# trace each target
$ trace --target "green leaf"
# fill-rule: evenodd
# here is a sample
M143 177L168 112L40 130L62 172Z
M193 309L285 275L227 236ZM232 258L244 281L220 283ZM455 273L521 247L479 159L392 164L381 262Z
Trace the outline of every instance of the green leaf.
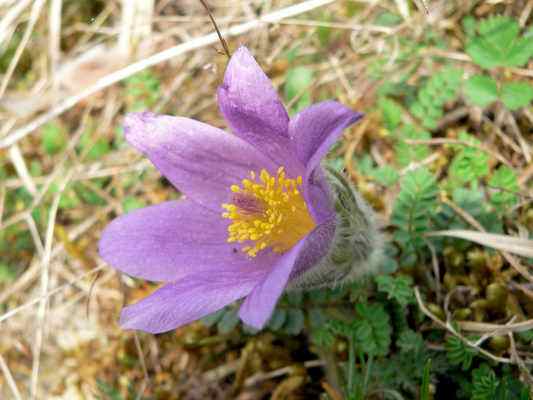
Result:
M81 136L79 144L79 148L81 152L86 152L86 158L91 161L100 159L103 156L111 151L111 147L107 139L103 137L94 140L91 136L97 132L89 129L85 132Z
M501 95L501 99L504 104L507 108L511 110L515 110L519 108L527 106L533 99L533 86L528 83L524 82L510 82L502 84Z
M218 331L222 334L226 334L230 332L238 325L239 321L238 308L233 307L229 309L223 314L222 318L218 321L217 326Z
M443 107L446 102L451 101L456 97L459 88L462 81L463 70L456 68L445 67L429 79L422 88L418 91L416 100L411 104L410 109L411 113L419 119L424 127L429 129L433 129L437 127L438 122L444 114Z
M303 311L299 309L289 309L287 313L287 318L283 327L283 331L290 335L298 335L302 331L304 327L304 323L305 319Z
M396 26L403 22L403 18L399 15L386 11L377 15L375 19L374 20L374 24L377 25L381 26L390 27Z
M501 16L492 16L481 21L478 26L478 33L486 40L501 51L507 50L514 42L518 36L520 29L518 23L513 19L505 16Z
M476 31L476 27L477 23L474 17L470 15L465 17L462 21L462 23L463 29L467 37L471 37L475 35Z
M52 123L45 124L42 129L42 144L44 151L50 155L55 154L59 152L64 149L68 141L68 137L66 131L59 124L51 122Z
M0 263L0 284L8 283L12 281L16 278L16 274L7 264L1 263Z
M466 51L475 63L486 69L500 66L513 67L524 66L533 53L533 42L527 37L519 37L520 28L518 24L514 19L503 16L493 16L480 22L478 28L479 35L474 37L469 40L466 46Z
M367 304L361 303L356 305L357 318L354 322L352 330L356 348L365 354L377 356L384 356L388 353L391 340L391 336L392 330L389 316L382 305L378 304Z
M492 400L496 398L496 394L499 384L499 382L494 372L487 364L483 363L480 367L473 370L472 373L473 378L472 382L473 386L472 391L472 400Z
M402 116L403 111L401 107L394 101L386 97L381 97L378 101L378 106L381 111L382 117L385 124L389 130L393 130L400 124Z
M401 189L395 201L391 218L391 223L397 227L394 237L401 249L401 266L412 266L417 260L426 250L426 245L422 235L431 228L430 218L437 204L436 200L438 189L435 179L431 173L422 167L416 170L410 172L401 180Z
M498 99L498 90L496 82L491 77L484 75L475 75L468 79L465 85L465 94L470 102L481 107L485 107L492 103Z
M399 173L396 169L389 165L385 165L379 168L378 168L371 173L371 176L375 181L384 186L392 186L398 181L400 177Z
M477 353L477 351L471 347L463 343L460 339L455 336L449 336L446 341L445 347L447 351L447 357L449 361L452 365L461 365L462 369L466 371L470 368L474 357Z
M488 175L489 171L488 164L489 156L483 151L475 147L461 145L454 148L458 150L451 163L448 172L451 181L454 186L461 186L467 183L476 185L478 180L479 179ZM479 141L472 136L462 132L458 135L460 139L473 144L479 144Z
M201 322L208 327L214 326L214 325L218 323L226 312L226 308L221 309L202 318L201 317Z
M401 276L393 277L389 275L382 275L375 278L379 291L385 293L389 299L393 299L404 307L410 304L415 304L415 298L412 286L412 279L408 276Z
M430 381L431 363L431 359L428 359L425 366L424 365L423 377L421 387L420 400L430 400L430 387L429 389Z
M406 329L400 333L396 344L402 353L410 354L415 356L425 350L425 345L422 335L409 329Z
M143 111L154 106L161 97L160 88L160 80L149 70L145 70L132 76L125 80L126 85L125 90L126 94L125 98L128 109L128 111Z
M311 339L313 343L319 346L324 347L330 347L334 345L335 337L327 325L323 325L323 326L318 328L311 331Z
M396 158L398 163L402 168L413 162L421 161L430 155L430 148L426 145L415 145L404 142L405 139L416 140L427 140L431 138L431 135L426 131L420 131L411 125L406 125L402 131L398 142L395 147Z
M317 30L316 28L316 33L320 42L320 44L324 47L328 46L331 41L332 35L332 28L326 25L331 21L331 16L326 14L324 14L321 19L321 21L326 23L326 24L318 26Z
M144 207L147 203L141 198L139 198L131 196L128 196L123 199L122 204L125 213Z
M502 165L493 173L488 182L491 187L500 189L502 190L493 192L490 197L491 202L498 208L505 207L512 207L519 200L516 194L519 190L519 187L517 177L514 171L509 166Z
M287 313L286 309L276 308L273 313L273 314L268 323L268 328L269 328L275 331L281 329L287 318Z
M304 66L300 67L296 67L288 70L284 87L285 100L290 103L297 95L299 97L295 104L291 109L291 113L293 114L310 105L311 103L310 87L313 81L313 70Z

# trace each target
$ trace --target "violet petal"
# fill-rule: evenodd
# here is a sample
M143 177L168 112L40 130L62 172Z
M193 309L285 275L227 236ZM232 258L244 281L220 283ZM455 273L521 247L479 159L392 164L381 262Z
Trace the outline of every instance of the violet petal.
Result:
M304 181L304 189L303 194L307 204L310 213L317 224L321 224L333 218L335 214L334 201L329 184L326 178L325 172L320 165L310 171L311 175Z
M289 134L294 143L299 160L303 163L308 170L313 170L327 153L329 149L338 139L342 135L343 130L360 119L363 115L350 109L339 103L334 101L325 101L313 105L303 110L291 119L289 126Z
M159 333L171 330L194 321L220 309L238 299L246 296L259 281L264 278L266 271L262 270L254 270L246 276L241 276L241 269L233 266L225 266L218 269L214 268L208 272L188 275L176 282L170 283L157 290L149 296L134 304L126 307L122 310L120 322L123 329L137 329L152 333Z
M248 296L240 308L239 315L242 320L247 324L257 329L261 329L267 322L271 316L277 302L284 290L290 278L299 275L319 261L328 251L335 229L331 221L327 221L326 223L318 226L304 238L280 257L266 277L256 286Z
M227 227L230 221L222 218L220 214L209 210L189 200L179 200L167 202L133 211L114 220L104 230L99 243L99 252L101 257L116 269L133 276L154 281L171 281L179 279L190 274L201 274L203 270L216 265L223 269L230 265L242 268L245 276L249 270L266 269L280 256L270 252L261 252L256 258L251 259L238 249L227 242Z
M230 186L241 182L252 170L259 171L264 168L273 174L277 167L269 159L243 140L214 127L191 119L143 112L127 114L124 124L126 139L139 150L144 153L171 183L190 198L203 205L217 212L221 210L221 204L227 202L231 195Z
M325 101L313 105L303 110L291 119L289 126L289 133L294 144L298 158L306 167L304 195L309 206L310 213L319 224L331 218L334 213L334 208L329 191L329 186L326 181L324 173L319 164L330 148L342 134L343 130L360 119L362 114L354 111L335 101Z
M221 111L234 133L265 153L279 164L285 166L289 173L293 173L292 166L285 164L293 159L290 139L288 135L288 129L289 117L271 82L250 53L245 47L240 47L233 55L227 67L223 83L218 90L218 103Z

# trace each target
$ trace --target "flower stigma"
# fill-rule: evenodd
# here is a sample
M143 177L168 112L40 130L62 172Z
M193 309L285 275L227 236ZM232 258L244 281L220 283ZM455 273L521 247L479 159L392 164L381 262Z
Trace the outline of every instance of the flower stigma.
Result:
M301 189L303 183L301 175L295 179L287 178L283 167L279 167L276 176L272 176L263 168L257 178L255 171L250 171L250 179L243 179L241 185L231 185L232 203L221 205L226 210L221 216L233 221L228 227L228 243L236 242L241 243L251 241L252 244L244 246L241 250L251 257L255 257L258 252L269 247L276 253L282 253L288 250L312 230L316 225L307 208Z

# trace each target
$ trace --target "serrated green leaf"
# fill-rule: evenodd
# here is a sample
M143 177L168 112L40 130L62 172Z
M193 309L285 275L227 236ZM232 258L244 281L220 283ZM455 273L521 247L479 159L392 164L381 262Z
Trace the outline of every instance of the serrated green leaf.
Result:
M507 50L514 42L518 36L520 29L518 23L513 19L505 16L501 16L492 16L481 21L478 26L478 33L482 36L494 46L502 52Z
M381 97L378 102L378 106L381 111L382 117L385 124L389 130L393 130L400 124L402 116L403 111L401 107L394 101L386 97Z
M399 303L400 305L404 307L410 304L414 304L415 300L414 293L412 287L412 279L408 276L400 276L394 277L386 275L382 275L375 278L379 291L385 293L389 299L393 299Z
M372 172L371 176L375 181L384 186L391 186L395 184L399 179L400 175L396 169L389 165L386 165L376 169Z
M327 326L323 325L323 326L318 328L311 331L311 338L312 342L319 346L324 347L330 347L334 344L335 338L333 334Z
M410 266L415 263L421 250L426 247L423 236L424 232L431 229L430 216L436 206L436 198L438 191L436 181L432 174L424 168L420 168L410 172L401 180L401 189L394 203L393 211L391 217L391 223L397 227L397 229L394 234L394 240L398 243L401 248L401 264L405 266Z
M462 81L463 71L457 68L452 68L446 67L441 70L430 78L417 93L417 99L410 106L410 112L420 120L425 128L432 129L436 128L444 113L443 109L443 105L447 102L452 100L456 97L458 89Z
M465 85L465 94L470 102L481 107L485 107L492 103L498 99L498 90L496 82L490 76L482 75L475 75L468 79Z
M522 107L526 107L533 99L533 86L528 83L524 82L510 82L502 84L501 93L501 99L504 104L507 108L511 110L515 110Z
M424 351L424 340L420 334L409 329L407 329L401 332L396 343L402 353L406 353L411 354L416 356L420 352Z
M472 371L473 380L472 381L473 384L471 400L494 400L500 383L497 378L493 370L486 364L481 364L481 366L477 368Z
M485 177L489 173L488 162L489 157L486 153L477 148L464 146L462 150L455 155L449 167L448 173L452 181L457 183L459 186L467 183L477 183L478 179Z
M502 16L494 16L481 21L478 28L479 35L469 40L466 47L466 51L470 56L474 62L484 68L491 68L499 66L514 67L523 66L533 54L533 42L526 37L519 37L519 25L514 19Z
M396 159L399 165L403 167L408 165L412 162L420 161L429 156L430 150L427 145L415 145L406 143L404 140L408 139L413 140L427 140L431 138L431 135L427 132L418 130L411 125L406 125L402 131L398 142L395 146Z
M518 180L515 172L509 167L504 165L495 170L488 182L491 187L502 189L502 190L493 192L490 197L491 202L497 207L512 207L518 200L517 194L519 190Z
M361 303L356 305L357 319L354 321L352 330L356 348L365 354L377 356L383 356L387 354L389 349L391 338L392 329L390 323L390 317L381 304L365 304Z
M472 363L474 357L477 353L477 351L471 347L463 343L460 339L455 336L449 336L446 341L445 347L447 351L447 357L452 365L461 365L463 370L468 370Z

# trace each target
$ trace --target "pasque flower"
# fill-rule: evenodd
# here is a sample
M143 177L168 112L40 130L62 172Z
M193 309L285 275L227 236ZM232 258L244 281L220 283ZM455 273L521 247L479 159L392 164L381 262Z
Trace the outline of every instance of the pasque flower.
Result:
M243 299L238 315L247 324L260 329L268 321L280 296L286 288L316 287L337 282L352 274L354 267L366 261L373 250L372 239L375 232L369 210L339 176L325 171L319 163L345 128L361 118L361 114L331 100L313 105L290 118L271 83L246 48L241 46L229 61L222 86L218 90L219 107L233 134L191 119L144 112L127 114L124 124L125 136L128 142L147 156L165 177L184 194L184 198L136 210L112 221L103 232L99 245L100 256L113 267L132 276L166 283L148 297L123 309L120 321L122 327L157 333L167 331L201 318L239 299Z

